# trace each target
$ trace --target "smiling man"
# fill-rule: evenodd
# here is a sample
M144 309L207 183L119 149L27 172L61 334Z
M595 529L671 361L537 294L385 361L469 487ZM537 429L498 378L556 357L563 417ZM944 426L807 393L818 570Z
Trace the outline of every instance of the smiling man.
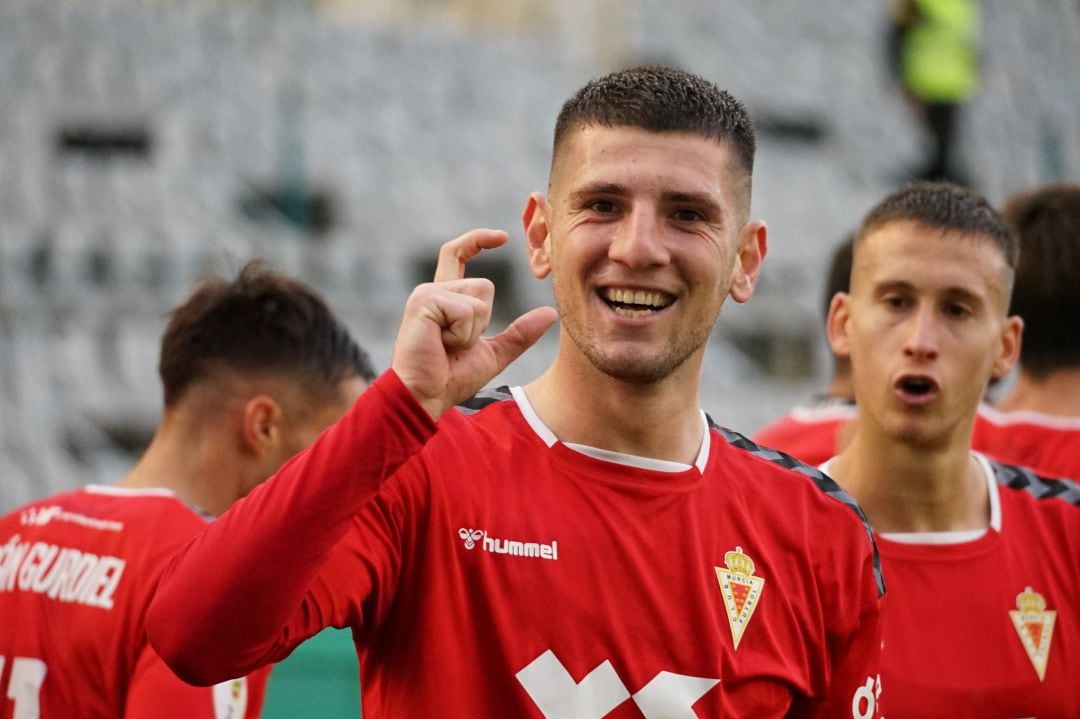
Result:
M734 98L699 77L667 68L643 67L592 81L566 103L557 121L549 193L530 195L523 216L530 267L537 278L552 277L560 328L558 353L548 370L527 386L479 391L557 319L551 307L532 309L495 337L482 336L490 320L494 288L487 279L464 277L468 260L507 241L505 233L478 229L442 246L435 281L415 288L406 305L390 367L332 431L189 547L160 589L151 618L151 641L183 677L205 684L281 658L306 637L328 625L353 628L360 658L364 717L652 718L667 717L876 717L880 581L868 528L858 508L831 480L711 423L699 406L698 393L706 342L727 297L743 303L752 295L766 247L765 225L749 219L754 134L746 111Z
M1080 487L1071 481L1041 478L1024 469L996 463L970 449L977 408L991 378L1005 376L1019 356L1021 319L1007 314L1018 250L1016 238L981 196L952 184L922 183L890 195L869 212L857 234L849 293L837 294L830 307L829 334L834 352L851 359L859 419L851 444L823 468L859 500L877 533L889 595L883 616L882 685L888 693L887 714L890 719L953 717L1080 717L1076 679L1080 666Z

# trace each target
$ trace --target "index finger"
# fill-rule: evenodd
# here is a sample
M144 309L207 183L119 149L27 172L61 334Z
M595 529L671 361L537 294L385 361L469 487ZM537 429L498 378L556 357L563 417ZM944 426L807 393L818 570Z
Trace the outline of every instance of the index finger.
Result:
M482 251L503 245L508 239L508 235L505 231L488 229L474 229L446 243L441 246L434 276L434 282L442 282L461 279L465 277L465 264Z

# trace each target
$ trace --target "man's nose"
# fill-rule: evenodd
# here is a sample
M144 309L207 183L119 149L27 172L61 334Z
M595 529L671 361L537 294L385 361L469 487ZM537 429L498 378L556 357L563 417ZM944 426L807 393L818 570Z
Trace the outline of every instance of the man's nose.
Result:
M933 308L921 305L911 317L909 331L903 348L906 355L914 358L924 360L937 358L938 352L938 335L941 328Z
M609 251L609 258L632 268L638 268L666 264L670 257L665 241L662 220L652 208L638 206L631 209L617 227Z

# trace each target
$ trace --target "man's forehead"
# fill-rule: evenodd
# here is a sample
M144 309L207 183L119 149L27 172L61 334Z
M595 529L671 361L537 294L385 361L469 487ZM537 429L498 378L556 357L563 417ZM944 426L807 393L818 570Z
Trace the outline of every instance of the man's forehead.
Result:
M689 131L654 131L634 126L608 126L596 124L583 124L570 131L556 152L556 159L552 167L549 189L565 193L577 191L581 185L609 183L618 184L620 179L614 173L624 173L627 178L642 170L646 159L671 156L658 170L655 164L648 169L658 184L670 184L664 190L669 193L682 191L691 194L713 193L726 195L748 190L748 178L744 177L730 142Z
M932 227L914 221L905 220L889 222L864 234L855 244L851 280L853 285L868 281L876 285L905 283L912 288L932 283L942 291L988 291L1001 294L1011 291L1011 272L1003 251L993 238L946 228Z
M877 254L901 254L905 256L928 261L945 256L964 254L981 257L988 261L994 258L1007 266L1005 252L994 238L980 233L927 225L916 220L895 219L865 231L857 239L853 248L853 260L856 265Z
M733 153L732 143L726 138L715 136L708 136L702 133L690 130L654 130L635 125L611 125L593 122L580 122L568 130L553 149L553 164L565 155L583 151L592 143L610 141L616 138L640 138L674 139L711 145L721 150L726 156Z

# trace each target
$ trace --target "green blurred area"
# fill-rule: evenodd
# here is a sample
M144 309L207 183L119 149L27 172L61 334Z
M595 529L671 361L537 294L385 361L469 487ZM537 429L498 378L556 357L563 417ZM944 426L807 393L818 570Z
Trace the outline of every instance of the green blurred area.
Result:
M308 717L318 717L322 719L356 719L360 714L358 663L350 630L326 629L301 645L285 660L275 666L269 682L262 719L302 719Z

